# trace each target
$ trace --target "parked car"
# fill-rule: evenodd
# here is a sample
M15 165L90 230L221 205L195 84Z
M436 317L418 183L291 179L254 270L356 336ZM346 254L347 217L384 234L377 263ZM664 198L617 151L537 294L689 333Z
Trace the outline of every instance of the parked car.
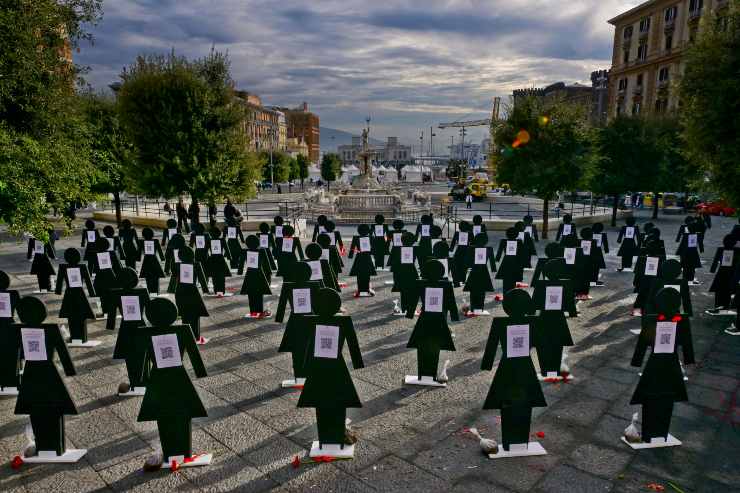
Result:
M737 210L729 205L726 201L722 200L716 201L711 201L699 203L696 207L697 212L704 213L712 215L727 216L732 216L736 214Z

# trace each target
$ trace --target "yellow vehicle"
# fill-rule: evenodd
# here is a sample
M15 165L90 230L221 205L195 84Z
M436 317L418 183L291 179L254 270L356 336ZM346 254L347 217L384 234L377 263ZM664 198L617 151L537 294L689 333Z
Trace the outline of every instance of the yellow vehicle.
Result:
M678 201L678 196L674 193L667 192L665 193L658 193L658 206L661 210L666 207L673 207L677 205ZM653 207L653 192L649 192L643 195L643 206L647 208Z
M474 181L469 186L472 195L474 200L479 201L484 199L487 197L488 185L487 183L481 183Z

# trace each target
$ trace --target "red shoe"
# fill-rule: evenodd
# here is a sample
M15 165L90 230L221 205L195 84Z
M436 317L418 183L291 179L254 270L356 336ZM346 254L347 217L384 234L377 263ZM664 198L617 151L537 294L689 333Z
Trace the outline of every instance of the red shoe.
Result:
M358 298L359 296L359 291L355 291L353 294L354 299L355 298Z
M271 316L273 314L268 310L266 310L266 311L258 313L258 318L261 319L267 318Z
M495 294L494 296L494 300L497 301L503 301L504 297L502 294Z

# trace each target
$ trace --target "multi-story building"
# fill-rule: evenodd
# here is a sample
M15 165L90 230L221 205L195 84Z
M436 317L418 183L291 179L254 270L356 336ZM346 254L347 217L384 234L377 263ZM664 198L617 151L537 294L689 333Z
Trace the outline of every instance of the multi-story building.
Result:
M609 75L608 108L609 117L624 114L661 114L676 108L678 103L676 92L670 86L683 71L682 55L687 45L697 36L701 16L711 9L721 9L727 6L729 0L650 0L609 20L615 28L612 67Z
M287 138L287 147L286 151L290 156L294 158L300 155L309 156L309 150L308 146L305 141L300 138L293 137L295 138Z
M309 111L308 105L305 101L300 108L293 109L281 107L277 109L285 114L287 129L287 139L297 138L305 142L309 150L309 160L313 163L319 164L320 156L320 120L317 115Z
M247 114L243 122L244 130L249 142L249 148L256 151L267 150L271 150L275 151L282 150L286 147L284 139L282 148L280 145L280 112L262 105L262 101L257 95L244 91L236 91L236 96L245 106Z
M547 103L552 102L559 101L567 104L580 106L584 108L585 115L591 120L593 120L595 92L594 87L578 83L567 85L563 82L558 82L543 88L532 88L518 89L513 91L513 100L515 105L520 101L526 98L531 97L539 98Z
M606 124L608 113L608 92L609 70L599 70L591 73L592 89L593 97L591 111L591 122L596 125L600 126Z
M370 149L373 154L373 163L379 163L399 165L410 163L412 159L411 151L411 147L399 143L397 137L388 137L386 142L381 145L371 145ZM338 146L337 152L342 160L343 165L355 165L360 164L359 154L362 152L362 144L361 137L357 136L352 136L352 144Z

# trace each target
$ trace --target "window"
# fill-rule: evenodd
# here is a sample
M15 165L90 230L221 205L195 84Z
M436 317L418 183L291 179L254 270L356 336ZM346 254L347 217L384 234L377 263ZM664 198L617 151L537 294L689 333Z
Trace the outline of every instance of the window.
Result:
M658 78L659 82L668 82L669 78L669 69L668 67L664 67L660 69Z
M636 85L638 86L642 86L643 82L643 74L638 74L636 80Z
M663 112L664 114L667 109L668 105L668 101L665 99L657 99L656 102L655 107L656 113L662 114Z
M689 11L692 13L698 13L702 10L703 6L703 0L690 0Z
M637 59L641 61L642 61L646 60L647 56L647 43L641 43L638 48Z
M637 102L633 103L632 111L632 115L639 115L641 107L641 103L640 102Z
M625 49L623 52L623 63L627 64L629 61L629 57L630 51L629 49Z
M624 30L623 35L624 39L630 39L633 33L633 26L628 26L624 28Z
M668 51L672 49L672 39L673 39L672 35L666 35L665 40L665 50Z
M668 8L665 10L664 18L666 22L667 23L671 21L675 20L677 13L677 6L673 6Z
M620 79L618 83L618 87L619 91L623 91L627 89L627 82L628 82L626 78L622 78L624 79Z
M643 33L649 31L650 27L650 17L646 17L640 20L639 28L641 33Z

